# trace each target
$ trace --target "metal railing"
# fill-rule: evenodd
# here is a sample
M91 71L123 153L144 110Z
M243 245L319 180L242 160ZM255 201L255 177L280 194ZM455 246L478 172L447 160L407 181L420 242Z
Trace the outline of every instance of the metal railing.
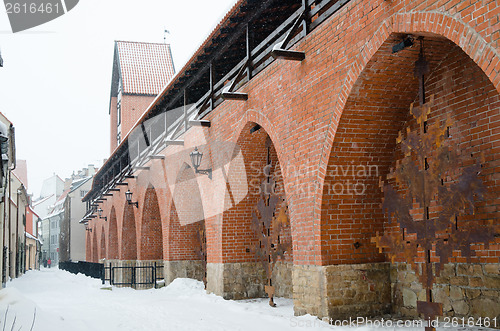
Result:
M164 279L163 274L163 265L158 265L158 262L154 262L149 265L133 266L115 266L111 263L103 268L103 282L109 281L110 285L127 286L135 288L138 286L150 286L157 288L157 281Z
M155 119L142 122L129 137L126 142L114 157L115 161L104 167L94 178L94 188L88 198L89 208L95 200L113 188L116 182L122 181L127 175L133 172L134 166L141 166L148 161L148 157L166 147L165 141L177 139L186 131L188 121L195 119L202 119L224 101L222 94L227 81L237 80L234 85L236 89L242 86L275 61L271 54L274 46L283 40L291 32L290 40L287 45L287 49L291 47L352 0L304 0L305 4L286 19L260 43L248 50L247 57L242 58L240 62L220 79L214 82L210 89L197 101L191 105L184 104L184 110L182 114L168 109L163 109L160 115ZM250 60L251 64L249 75L243 75L238 79L239 70ZM292 31L296 20L303 17L305 23L299 27L297 31ZM170 103L181 98L181 90ZM89 209L88 214L93 212Z
M59 268L67 271L71 273L76 274L80 273L90 277L103 280L104 276L104 265L101 263L95 263L83 261L74 262L70 261L64 262L59 262Z

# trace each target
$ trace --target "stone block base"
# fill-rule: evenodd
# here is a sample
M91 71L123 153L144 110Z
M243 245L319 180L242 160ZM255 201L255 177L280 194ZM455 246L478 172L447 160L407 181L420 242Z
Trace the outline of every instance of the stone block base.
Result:
M170 284L174 279L179 278L190 278L202 281L204 273L202 261L164 261L164 276L166 285Z
M369 264L334 265L328 266L304 266L294 265L293 272L294 311L296 315L311 314L316 316L335 320L362 317L378 316L391 312L390 263L371 263Z
M207 291L221 296L227 299L235 299L235 300L252 298L267 297L264 288L266 281L265 273L260 263L254 262L246 262L242 263L225 263L221 264L207 263ZM275 296L280 297L292 297L292 276L291 278L292 268L291 264L278 262L275 266L273 273L273 277L275 289Z
M453 317L474 317L477 321L480 317L500 320L500 264L476 264L448 263L436 279L433 289L433 300L443 304L443 315ZM392 291L394 299L393 308L394 313L404 316L417 317L416 300L426 301L425 292L417 276L410 266L404 263L396 263L391 266L391 275Z

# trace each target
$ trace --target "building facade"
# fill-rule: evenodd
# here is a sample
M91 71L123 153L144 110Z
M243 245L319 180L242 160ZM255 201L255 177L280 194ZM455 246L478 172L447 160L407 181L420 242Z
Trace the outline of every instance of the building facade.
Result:
M2 285L4 286L7 281L17 277L25 272L25 249L26 213L30 202L30 198L22 181L18 178L14 172L16 167L15 130L13 125L4 115L0 113L0 146L2 161L1 160L0 193L1 197L0 208L0 213L2 249L0 259L2 275Z
M163 261L167 283L178 277L207 278L206 290L230 299L264 296L269 289L264 270L253 251L267 242L255 230L258 218L283 213L279 239L292 243L274 269L273 280L275 295L293 298L295 313L337 319L393 313L416 317L423 301L448 316L500 318L500 238L499 234L500 87L499 4L495 2L445 1L298 1L240 1L234 6L189 61L156 98L93 179L92 189L84 199L87 203L87 260L96 262L104 256L108 263L139 265L149 261ZM269 199L268 187L281 199L273 213L268 213ZM108 221L95 216L100 208Z
M164 44L122 41L115 41L109 111L110 117L110 147L112 153L134 126L136 122L162 89L174 75L175 70L169 44Z
M53 210L55 205L60 198L64 191L64 181L57 175L55 174L43 181L40 197L33 201L33 206L34 210L41 220L41 226L40 226L42 246L41 256L42 260L47 260L57 252L52 251L50 245L56 245L52 248L57 249L58 245L56 243L58 236L54 237L54 227L57 222L51 225L48 216Z
M25 270L31 270L40 269L41 255L41 247L42 243L38 236L39 236L39 228L41 225L41 220L37 214L33 210L32 206L27 206L26 214L25 247L26 256L25 261Z
M85 261L85 228L79 222L86 213L86 205L81 199L91 190L92 178L96 171L96 169L92 164L83 169L69 179L71 182L69 191L64 201L64 210L60 228L59 247L60 252L59 257L59 262L72 261Z

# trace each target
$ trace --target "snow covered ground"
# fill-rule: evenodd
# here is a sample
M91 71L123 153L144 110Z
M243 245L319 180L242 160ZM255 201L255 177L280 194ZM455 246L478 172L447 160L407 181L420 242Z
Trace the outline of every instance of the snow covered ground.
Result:
M29 271L23 276L8 283L7 288L0 290L0 329L5 330L32 330L45 331L70 330L108 330L215 330L241 331L292 330L353 330L347 327L334 327L311 316L294 317L292 300L276 298L277 308L271 308L265 299L237 301L225 300L215 295L206 293L201 282L189 279L178 279L163 289L139 290L113 287L111 291L101 289L101 281L81 275L75 275L55 268L38 271ZM378 328L363 326L355 330L423 330L423 328L391 327Z

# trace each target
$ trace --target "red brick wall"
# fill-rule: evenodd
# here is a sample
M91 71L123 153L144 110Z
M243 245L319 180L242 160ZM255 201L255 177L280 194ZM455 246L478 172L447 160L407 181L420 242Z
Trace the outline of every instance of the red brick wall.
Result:
M91 237L91 233L88 231L86 231L86 260L87 262L91 262L92 260L92 248Z
M149 187L146 191L146 196L144 202L142 217L142 226L141 235L139 239L141 248L139 259L144 260L150 260L163 259L163 250L161 217L156 193L154 188Z
M133 126L137 121L143 114L154 99L156 97L154 96L124 95L122 97L122 138L126 136Z
M118 244L118 240L117 219L116 212L114 207L112 207L111 210L108 220L109 221L108 236L108 254L107 258L110 259L118 259L119 255Z
M98 262L98 256L99 258L98 249L97 234L97 230L94 226L92 233L93 238L92 241L92 262Z
M375 175L357 179L370 190L361 198L325 194L327 184L349 179L330 175L334 162L344 165L379 165L379 174L385 176L395 158L395 135L403 126L410 102L415 101L416 89L412 66L417 48L390 55L390 47L399 39L394 33L425 34L433 75L428 79L429 89L441 99L460 98L468 92L481 100L469 98L457 103L475 109L486 107L482 99L495 100L500 89L500 59L498 55L500 32L500 5L495 1L374 1L358 0L351 2L293 47L305 52L307 58L301 62L277 60L243 87L241 91L250 94L247 102L225 101L207 117L213 125L205 131L206 142L224 141L241 142L247 160L262 160L258 150L255 155L245 144L257 138L246 138L249 122L259 123L271 138L281 165L291 220L294 246L293 259L295 264L312 264L321 265L383 260L368 238L383 227L384 219L378 206L381 196ZM248 218L254 202L250 197L221 215L206 219L210 262L248 261L252 256L244 249L252 239L248 234ZM490 159L487 171L498 173L498 127L495 123L498 109L496 102L487 104L489 115L478 120L467 141L482 142L472 148L486 151ZM458 45L472 59L460 58L466 76L474 72L474 79L465 82L455 73L451 79L458 89L446 92L440 90L437 76L440 71L453 72L449 64L446 70L443 61L458 48L452 44ZM160 203L163 229L169 228L168 221L176 220L167 204ZM165 248L175 247L175 232L163 231ZM199 145L199 135L191 130L185 136L186 146ZM485 180L498 197L498 179L492 172ZM498 206L497 200L490 200L482 207L489 216ZM152 169L145 176L161 182L162 168ZM117 215L122 245L130 241L120 226L123 216ZM124 195L120 191L109 204L123 205ZM498 246L491 245L487 257L497 257ZM133 193L142 196L147 187L146 183ZM173 155L175 147L168 147L164 153ZM166 199L169 193L158 194L159 201ZM355 251L353 244L358 241L362 246ZM477 71L484 74L480 81ZM499 215L493 215L497 224ZM157 186L168 187L164 182ZM455 109L450 104L445 109Z
M120 260L133 260L137 259L137 248L136 229L135 216L133 208L136 208L131 205L125 204L124 208L123 223L122 232L121 247L121 251Z
M402 157L396 146L397 133L408 125L415 128L416 124L409 114L409 105L417 99L418 81L413 75L414 62L418 59L419 45L392 56L390 47L401 39L399 35L392 35L372 58L354 86L346 103L335 138L325 180L322 213L322 253L324 263L329 264L371 262L385 260L370 240L378 231L383 233L384 225L388 226L380 205L383 196L379 187L379 176L385 177L395 164L394 160ZM452 118L455 127L451 147L464 151L468 149L488 154L490 159L485 166L484 179L490 192L498 192L498 186L492 178L493 169L500 158L490 142L497 140L498 134L491 136L500 122L496 120L494 114L499 112L498 94L485 75L461 49L450 41L430 37L425 39L425 53L430 65L430 74L426 81L427 95L435 94L436 101L429 119L429 126L437 119L444 121L449 114ZM491 198L481 204L475 215L465 219L478 221L489 219L498 220L498 198ZM436 217L439 203L434 202L430 217ZM489 252L482 252L486 257L498 250L498 245L492 245ZM481 129L470 128L478 122L484 123ZM495 258L485 258L480 262L494 262ZM360 248L354 248L356 242L362 243ZM415 217L422 213L415 209ZM472 153L465 152L466 158ZM469 135L475 130L477 134Z
M99 255L99 259L105 259L106 257L106 245L105 230L103 225L101 232L101 238L100 243L101 247Z
M227 186L226 205L226 210L223 215L222 236L222 261L230 263L237 262L250 262L255 261L253 250L259 238L252 229L252 212L256 211L256 206L261 197L261 185L265 178L263 169L267 163L267 154L266 141L269 135L263 128L252 133L249 131L257 124L250 122L244 126L237 143L238 147L234 153L238 153L240 149L244 158L245 169L240 169L239 163L229 168L228 175L230 179ZM275 149L271 141L269 154L272 167L271 173L277 182L277 192L284 196L282 174ZM241 202L234 201L234 196L239 196L248 191L245 198ZM291 228L287 228L289 237ZM244 181L243 174L247 175ZM284 232L283 237L288 236Z
M137 121L143 114L156 96L131 95L123 94L121 101L121 139L123 139L129 132ZM110 154L114 151L118 145L117 142L117 97L112 97L110 101Z
M169 253L168 260L174 261L181 260L199 260L198 252L201 244L198 239L198 228L200 220L204 220L203 207L200 197L200 193L197 185L196 178L193 168L189 167L183 166L177 177L173 199L170 206L169 229L169 234L168 239L170 248ZM183 210L179 216L178 209Z

